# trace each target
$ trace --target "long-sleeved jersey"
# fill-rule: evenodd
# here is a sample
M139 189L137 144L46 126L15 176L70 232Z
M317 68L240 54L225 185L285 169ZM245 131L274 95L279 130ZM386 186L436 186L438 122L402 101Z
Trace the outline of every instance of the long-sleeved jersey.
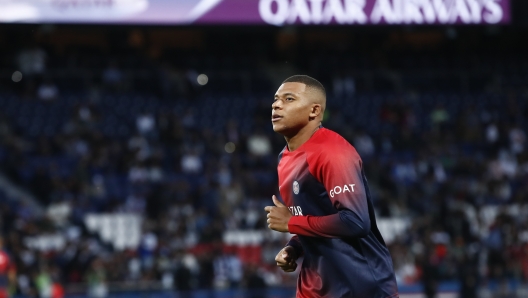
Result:
M282 199L293 215L288 224L290 233L295 234L287 244L293 246L299 255L304 255L297 286L297 298L337 298L341 297L354 298L376 298L399 297L391 257L377 226L373 207L361 160L354 147L338 134L322 127L313 134L309 140L291 153L287 147L280 153L278 166L279 188Z

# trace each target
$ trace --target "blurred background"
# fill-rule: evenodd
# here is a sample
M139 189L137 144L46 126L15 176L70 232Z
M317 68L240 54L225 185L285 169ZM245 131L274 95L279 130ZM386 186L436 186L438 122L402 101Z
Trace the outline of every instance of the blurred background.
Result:
M292 74L307 74L320 80L327 88L328 106L323 125L340 133L355 146L363 159L373 197L379 226L392 255L401 297L528 297L528 1L520 0L205 0L201 1L127 0L0 0L0 297L294 297L297 273L285 274L276 268L274 257L291 236L266 230L264 206L271 204L271 196L277 193L277 156L286 142L272 131L270 123L272 97L282 81Z

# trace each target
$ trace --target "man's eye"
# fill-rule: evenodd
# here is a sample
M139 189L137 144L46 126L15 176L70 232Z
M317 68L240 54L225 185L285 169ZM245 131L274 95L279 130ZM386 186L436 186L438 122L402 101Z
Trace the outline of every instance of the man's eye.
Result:
M290 97L286 98L287 101L293 101L294 99Z

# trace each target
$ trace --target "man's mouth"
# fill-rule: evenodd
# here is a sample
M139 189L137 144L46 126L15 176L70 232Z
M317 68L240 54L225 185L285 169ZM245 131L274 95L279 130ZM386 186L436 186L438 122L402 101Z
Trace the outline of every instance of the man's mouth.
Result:
M276 115L272 115L272 117L271 121L274 122L278 121L283 118L281 117L283 116Z

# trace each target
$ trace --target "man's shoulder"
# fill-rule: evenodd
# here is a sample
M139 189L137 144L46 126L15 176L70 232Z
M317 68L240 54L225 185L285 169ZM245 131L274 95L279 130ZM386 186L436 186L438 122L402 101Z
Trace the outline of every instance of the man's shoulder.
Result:
M340 141L348 143L340 134L330 129L324 127L320 128L320 129L325 138L331 141Z
M336 132L322 127L317 135L316 133L314 140L305 148L307 157L310 161L317 162L323 162L335 159L348 158L360 158L354 147L344 138Z
M315 135L314 142L311 143L309 147L309 151L327 151L336 153L338 152L345 151L353 149L353 146L344 138L336 132L326 128L321 128L319 133Z

